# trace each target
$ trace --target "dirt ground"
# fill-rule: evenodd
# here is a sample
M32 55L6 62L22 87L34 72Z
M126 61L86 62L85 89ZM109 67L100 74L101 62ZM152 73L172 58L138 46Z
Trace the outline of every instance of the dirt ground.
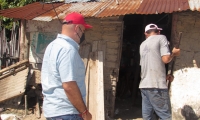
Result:
M37 118L36 115L32 114L28 115L22 120L46 120L44 116L43 117L43 113L40 118Z
M135 104L133 104L132 99L128 97L126 98L120 99L118 98L116 99L115 104L116 105L115 108L115 115L114 119L117 120L142 120L142 112L141 97L138 97L136 100Z
M135 104L133 105L132 99L128 97L126 98L121 99L117 98L116 100L115 107L115 113L114 120L142 120L142 114L141 101L141 97L137 98ZM43 114L42 113L40 117L36 117L38 116L31 110L30 109L25 117L24 114L24 110L21 110L21 114L19 115L20 114L16 115L18 114L15 115L21 119L18 120L46 120ZM10 112L8 111L5 112L1 114L10 114ZM9 119L12 120L14 119Z

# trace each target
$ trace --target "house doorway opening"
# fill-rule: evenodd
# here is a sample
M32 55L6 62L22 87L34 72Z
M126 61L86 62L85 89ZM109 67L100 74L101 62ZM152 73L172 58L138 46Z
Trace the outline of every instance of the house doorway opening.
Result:
M145 39L144 30L146 25L152 23L159 25L158 26L158 27L162 28L161 34L165 35L170 42L171 34L172 18L172 14L159 14L157 15L125 15L123 19L124 23L123 38L122 50L120 66L118 83L117 84L116 94L115 109L115 117L116 119L120 118L125 119L133 119L142 118L142 107L141 109L142 100L139 88L139 83L141 79L140 76L140 64L139 66L140 60L139 49L140 45ZM167 66L166 64L166 68L167 70Z

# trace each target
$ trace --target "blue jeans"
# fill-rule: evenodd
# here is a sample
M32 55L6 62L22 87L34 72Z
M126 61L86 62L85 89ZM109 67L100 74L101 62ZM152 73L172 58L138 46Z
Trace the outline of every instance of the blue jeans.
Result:
M169 96L168 91L168 89L155 89L152 88L148 89L141 89L142 101L142 114L143 120L151 120L153 115L154 110L155 112L158 116L159 116L160 120L171 120L171 105Z
M71 114L69 115L65 115L53 117L47 118L45 119L49 120L84 120L77 114Z

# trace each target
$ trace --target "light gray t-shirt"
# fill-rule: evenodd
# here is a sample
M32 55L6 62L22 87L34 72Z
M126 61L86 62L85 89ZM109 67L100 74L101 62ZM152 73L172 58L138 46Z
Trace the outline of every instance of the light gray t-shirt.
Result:
M165 65L163 61L162 60L162 56L166 55L170 55L170 51L168 46L168 42L165 36L163 35L153 35L149 37L140 45L140 56L141 74L141 81L139 87L140 88L152 88L167 89L166 78L166 74Z

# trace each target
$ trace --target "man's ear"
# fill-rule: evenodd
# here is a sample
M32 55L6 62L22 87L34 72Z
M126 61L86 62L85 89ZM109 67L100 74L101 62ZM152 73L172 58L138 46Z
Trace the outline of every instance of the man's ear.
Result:
M74 28L75 32L77 30L78 26L79 25L75 25Z

